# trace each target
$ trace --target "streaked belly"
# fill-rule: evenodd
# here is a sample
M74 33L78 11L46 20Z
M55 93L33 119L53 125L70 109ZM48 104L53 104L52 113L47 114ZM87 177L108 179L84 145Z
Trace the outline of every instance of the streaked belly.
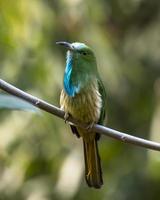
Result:
M68 96L64 90L62 90L60 100L61 109L69 113L75 118L83 122L89 123L93 122L97 123L100 117L100 113L102 104L102 101L101 96L98 90L98 87L94 84L91 85L86 89L84 91L84 89L73 97Z

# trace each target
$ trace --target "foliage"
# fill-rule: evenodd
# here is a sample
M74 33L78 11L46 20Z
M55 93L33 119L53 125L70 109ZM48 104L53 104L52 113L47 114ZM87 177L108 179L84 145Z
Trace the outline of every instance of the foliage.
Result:
M123 1L117 0L108 1L102 0L61 0L57 1L47 0L18 0L14 1L8 0L0 0L0 72L1 78L34 95L42 98L54 104L59 105L59 97L61 89L65 62L65 51L54 44L57 40L86 42L94 49L98 62L99 70L107 92L107 126L142 137L159 141L160 103L160 47L159 43L160 27L160 2L156 0ZM87 187L84 178L81 141L71 134L69 127L63 121L45 113L39 115L22 111L11 111L2 109L0 113L0 199L11 200L20 200L25 199L29 200L74 199L80 200L91 199L128 200L137 199L159 199L160 174L159 169L160 165L159 154L121 143L110 139L102 138L99 146L103 165L104 187L100 190L94 190Z

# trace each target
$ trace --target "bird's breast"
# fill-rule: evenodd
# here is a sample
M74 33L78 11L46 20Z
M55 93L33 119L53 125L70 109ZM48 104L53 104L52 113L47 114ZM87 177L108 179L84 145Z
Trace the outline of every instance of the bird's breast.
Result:
M77 94L74 97L68 96L64 89L62 90L60 98L60 101L61 109L69 113L75 118L83 122L89 123L94 122L98 122L100 115L102 105L102 101L100 93L99 93L97 80L89 84L85 87Z

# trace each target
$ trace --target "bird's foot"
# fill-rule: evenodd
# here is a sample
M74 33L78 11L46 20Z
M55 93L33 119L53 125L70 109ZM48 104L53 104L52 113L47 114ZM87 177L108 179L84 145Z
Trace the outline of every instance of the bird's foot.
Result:
M66 124L67 122L67 121L70 116L71 115L67 112L65 112L64 116L64 120Z
M90 169L86 175L86 176L88 180L91 173Z
M88 125L86 128L88 132L89 131L90 132L93 127L95 123L96 122L92 122L89 124Z

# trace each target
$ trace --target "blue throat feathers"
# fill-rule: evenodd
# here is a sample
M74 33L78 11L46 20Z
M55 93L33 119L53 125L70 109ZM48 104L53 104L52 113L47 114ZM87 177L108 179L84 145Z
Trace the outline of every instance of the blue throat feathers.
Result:
M73 59L72 54L68 52L67 55L66 66L64 76L64 83L63 81L65 91L69 96L74 97L80 90L80 84L78 83L73 83L72 70L73 72Z

